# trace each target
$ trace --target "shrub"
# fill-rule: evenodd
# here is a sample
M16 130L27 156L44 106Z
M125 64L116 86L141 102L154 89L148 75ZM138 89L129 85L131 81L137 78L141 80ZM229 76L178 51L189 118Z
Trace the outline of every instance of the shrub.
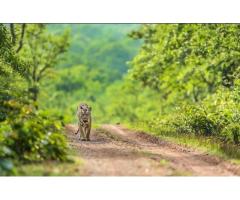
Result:
M240 140L240 100L237 88L234 90L224 89L220 89L217 93L209 96L201 102L196 104L186 105L182 106L178 108L174 112L164 116L159 116L151 120L146 123L149 128L153 130L157 130L158 133L165 135L173 136L177 134L192 134L202 136L211 136L216 138L226 143L239 144Z
M26 105L22 105L16 102L8 102L12 107L15 112L10 112L6 121L1 122L0 135L0 174L4 174L13 173L14 169L12 161L17 162L33 162L47 160L54 160L63 161L67 159L67 145L65 137L62 132L62 124L63 126L62 116L55 116L51 113L47 111L36 111L30 106Z

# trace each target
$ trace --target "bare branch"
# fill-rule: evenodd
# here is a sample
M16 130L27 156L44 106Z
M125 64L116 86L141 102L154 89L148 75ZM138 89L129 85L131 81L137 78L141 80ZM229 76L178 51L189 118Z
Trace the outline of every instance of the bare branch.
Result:
M14 24L11 23L10 26L10 30L12 38L12 44L15 45L16 43L16 36L15 31Z
M22 24L21 37L19 41L19 45L16 51L17 53L22 49L23 45L23 41L26 27L26 24Z

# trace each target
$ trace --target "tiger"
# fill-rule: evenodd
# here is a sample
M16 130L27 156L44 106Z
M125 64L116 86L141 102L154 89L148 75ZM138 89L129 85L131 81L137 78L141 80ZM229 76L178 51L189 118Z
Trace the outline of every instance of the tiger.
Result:
M80 131L80 135L79 140L86 141L90 141L91 124L92 122L91 111L91 107L84 103L81 103L77 108L78 127L78 129L76 133L74 134L78 134L79 130Z

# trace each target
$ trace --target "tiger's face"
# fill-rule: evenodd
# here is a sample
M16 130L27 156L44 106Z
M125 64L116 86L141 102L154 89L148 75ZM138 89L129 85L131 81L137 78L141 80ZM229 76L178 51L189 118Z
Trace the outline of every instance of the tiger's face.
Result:
M89 117L91 114L91 107L85 104L81 104L79 107L81 113L81 117L83 121L84 122L88 122L89 118Z

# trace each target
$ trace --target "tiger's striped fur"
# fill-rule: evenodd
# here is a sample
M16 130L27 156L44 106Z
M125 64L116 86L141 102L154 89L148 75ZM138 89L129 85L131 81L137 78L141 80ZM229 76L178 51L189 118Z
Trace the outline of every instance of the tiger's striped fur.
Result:
M76 135L79 131L80 133L80 138L78 139L85 141L90 141L91 123L92 123L91 112L91 107L84 103L81 103L77 108L78 127L78 129L76 133L75 133Z

